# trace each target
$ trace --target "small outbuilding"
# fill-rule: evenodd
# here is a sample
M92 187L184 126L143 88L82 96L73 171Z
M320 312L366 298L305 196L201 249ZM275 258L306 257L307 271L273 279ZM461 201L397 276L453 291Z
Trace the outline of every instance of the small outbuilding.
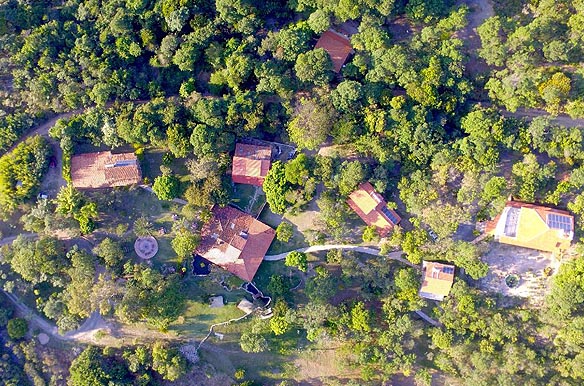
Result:
M272 150L270 146L262 146L237 143L233 159L232 170L232 179L234 183L248 184L258 186L262 186L265 178L271 166L271 162Z
M453 284L455 268L453 265L444 264L436 262L423 261L422 270L422 285L418 294L423 298L434 300L441 301L448 295Z
M336 73L339 73L349 56L353 51L350 41L348 37L332 30L329 30L324 32L316 43L315 48L323 48L329 55L333 64L333 68Z
M367 225L376 227L380 236L385 237L401 220L400 216L394 210L387 207L387 203L380 194L376 192L372 185L368 182L361 184L357 190L350 194L347 200L347 204L352 208Z

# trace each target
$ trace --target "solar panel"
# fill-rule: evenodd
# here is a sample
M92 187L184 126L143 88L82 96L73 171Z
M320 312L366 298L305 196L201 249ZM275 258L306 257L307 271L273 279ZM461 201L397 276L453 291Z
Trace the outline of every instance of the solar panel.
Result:
M382 211L393 224L397 224L399 221L395 214L386 207L384 207L383 206Z
M511 207L512 208L508 208L504 230L504 234L509 237L516 237L518 221L520 212L520 209Z
M567 232L572 232L572 219L568 216L556 214L551 214L551 213L547 215L547 224L550 228L554 229L563 230Z
M454 268L452 267L443 267L442 271L447 274L453 274L454 272Z
M134 165L136 164L136 160L120 160L115 162L114 167L117 167Z

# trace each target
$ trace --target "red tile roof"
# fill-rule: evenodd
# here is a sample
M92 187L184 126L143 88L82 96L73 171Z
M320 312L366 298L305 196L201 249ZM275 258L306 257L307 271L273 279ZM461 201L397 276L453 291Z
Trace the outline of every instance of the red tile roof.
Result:
M422 272L423 280L419 295L424 298L442 301L449 293L454 280L454 271L455 267L452 265L442 264L437 262L423 261L423 267Z
M71 156L71 177L73 186L80 188L102 188L131 185L139 183L142 179L140 166L136 156L132 153L127 153L113 154L109 151L90 153Z
M574 218L569 212L561 210L518 201L508 201L503 211L493 220L486 223L486 232L493 235L498 242L527 248L556 253L567 250L570 246L574 235Z
M199 255L246 281L252 281L275 235L275 230L255 219L250 215L232 207L221 208L216 206L212 211L213 217L201 230L202 240L196 251Z
M350 194L347 200L348 205L369 225L375 225L378 229L378 233L383 237L387 235L401 220L400 216L392 209L387 208L387 204L381 195L377 193L369 182L361 184L357 190Z
M340 72L342 67L346 61L348 57L353 51L349 38L341 34L331 30L328 30L323 33L317 42L315 48L323 48L329 55L333 64L334 71L338 73Z
M271 164L271 147L267 146L248 145L248 144L237 143L233 159L232 174L232 178L233 182L238 183L262 186Z

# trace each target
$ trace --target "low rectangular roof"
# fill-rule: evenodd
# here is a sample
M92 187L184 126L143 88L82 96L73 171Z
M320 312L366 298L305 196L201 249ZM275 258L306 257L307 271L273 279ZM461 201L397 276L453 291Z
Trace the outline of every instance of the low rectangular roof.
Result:
M348 57L353 51L349 38L333 30L329 30L324 32L316 43L315 48L323 48L329 55L333 64L334 71L338 73L340 72Z
M377 193L369 182L361 184L357 190L350 194L347 200L347 204L352 208L367 225L372 225L377 227L379 233L382 237L388 234L401 220L400 216L392 209L387 208L387 204L381 195Z
M232 168L232 178L233 182L261 186L268 172L271 165L271 154L272 150L270 146L266 146L250 145L241 143L237 143L236 145Z
M419 293L421 297L434 300L441 301L448 295L453 284L455 267L452 265L444 264L436 262L423 261L422 270L422 277L423 281Z
M77 188L102 188L131 185L139 183L142 177L139 163L137 158L134 153L125 153L113 154L108 150L103 152L98 152L75 155L71 157L71 177L73 186Z

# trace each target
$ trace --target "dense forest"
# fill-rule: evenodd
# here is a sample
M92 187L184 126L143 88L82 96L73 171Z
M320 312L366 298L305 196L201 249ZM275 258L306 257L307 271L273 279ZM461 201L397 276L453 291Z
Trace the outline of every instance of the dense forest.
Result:
M70 338L44 346L31 339L42 328L22 318L22 311L0 293L0 380L8 385L155 385L188 379L199 372L210 379L226 372L225 384L292 385L304 380L293 363L303 353L333 351L344 376L314 376L315 384L378 385L404 376L419 385L580 385L584 380L584 291L581 228L584 224L584 0L486 1L416 0L123 0L0 0L0 236L11 240L0 244L0 284L5 294L15 294L62 333L79 329L94 313L125 327L82 344ZM280 142L294 149L287 157L273 163L264 183L265 209L282 222L276 227L278 253L307 245L361 243L380 246L381 255L371 259L353 251L334 250L313 255L292 251L278 268L262 268L255 281L273 299L271 320L256 317L225 329L227 353L245 354L254 365L222 366L212 361L220 352L192 353L192 337L186 333L194 298L203 303L223 288L238 290L237 278L220 278L216 287L187 273L189 258L200 241L200 231L213 205L242 204L228 173L235 144L244 139ZM490 270L483 258L491 240L474 243L456 236L460 224L479 224L498 215L510 197L569 210L576 216L575 246L561 260L540 303L484 291L478 283ZM80 191L71 184L71 157L76 154L109 149L135 152L142 165L144 180L159 200L152 202L136 187L102 191ZM368 180L406 220L382 241L372 227L364 227L346 204L347 196ZM421 260L452 262L460 272L448 297L441 304L419 298ZM329 28L349 36L353 52L338 74L327 51L314 45ZM134 239L153 235L171 240L161 252L167 260L148 264L132 256ZM318 211L318 226L303 231L290 219ZM412 313L423 308L437 323L429 324ZM409 267L390 258L394 251L403 251ZM477 24L473 15L485 7L493 11Z

